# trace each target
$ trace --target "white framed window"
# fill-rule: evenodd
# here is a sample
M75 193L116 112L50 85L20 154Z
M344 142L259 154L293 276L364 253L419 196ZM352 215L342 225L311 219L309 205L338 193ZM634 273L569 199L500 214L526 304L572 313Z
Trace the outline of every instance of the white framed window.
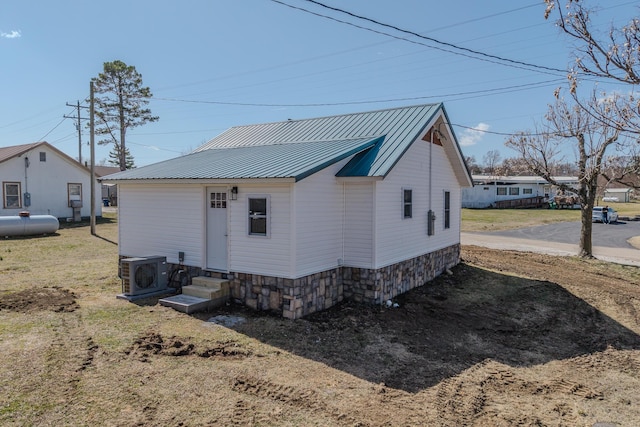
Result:
M252 236L261 236L268 237L270 234L270 196L266 195L262 196L257 195L253 196L249 195L248 198L248 234Z
M408 188L402 188L402 207L403 219L412 218L412 189Z
M507 188L505 187L497 187L497 193L495 193L499 196L503 195L507 195Z
M39 152L40 163L41 162L46 162L46 152Z
M82 201L82 184L80 183L68 183L67 185L68 197L68 206L72 208L72 201Z
M18 209L22 208L21 187L21 182L3 182L3 207L6 209Z
M509 190L509 195L519 195L519 192L520 188L518 187L510 187Z
M532 194L532 188L523 188L522 193L525 194Z

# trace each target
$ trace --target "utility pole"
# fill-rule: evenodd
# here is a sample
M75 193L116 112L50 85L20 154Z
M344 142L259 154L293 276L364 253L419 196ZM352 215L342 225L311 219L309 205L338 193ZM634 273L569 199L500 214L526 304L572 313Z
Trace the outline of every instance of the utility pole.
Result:
M63 117L67 118L76 119L77 121L76 126L78 133L78 147L79 151L78 160L81 165L82 163L82 140L81 133L82 135L81 128L81 120L86 119L81 117L80 109L88 107L81 106L78 100L76 105L66 103L67 107L68 106L77 108L77 117L73 116L68 116L64 115Z
M95 161L94 138L94 87L92 79L90 82L90 108L89 106L90 114L90 158L91 164L90 168L91 184L91 206L90 221L91 235L96 235L96 229L95 231L96 223L95 200Z

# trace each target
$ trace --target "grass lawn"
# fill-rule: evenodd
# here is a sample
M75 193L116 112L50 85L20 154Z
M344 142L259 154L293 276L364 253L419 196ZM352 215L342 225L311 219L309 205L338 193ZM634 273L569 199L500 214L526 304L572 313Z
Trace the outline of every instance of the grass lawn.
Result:
M570 221L580 221L580 209L545 209L462 209L462 232L498 231L547 224L551 223ZM631 216L640 215L640 203L636 202L630 203L608 203L608 206L613 207L622 216Z

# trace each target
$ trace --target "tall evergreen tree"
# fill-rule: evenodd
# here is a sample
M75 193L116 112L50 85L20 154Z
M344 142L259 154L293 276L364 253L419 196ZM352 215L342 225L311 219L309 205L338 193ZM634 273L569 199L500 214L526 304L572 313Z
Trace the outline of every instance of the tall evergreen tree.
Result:
M120 166L121 162L121 152L119 144L116 143L112 149L109 153L109 157L108 162L115 166ZM134 159L130 152L128 148L125 148L124 152L125 158L125 165L126 169L130 169L135 168Z
M121 170L129 169L126 155L130 156L130 164L133 165L133 159L126 145L126 130L151 122L157 121L159 117L151 115L151 110L145 107L152 96L150 89L143 86L141 74L137 72L134 66L130 66L119 60L111 62L105 62L103 72L93 79L95 96L94 100L96 120L95 133L104 137L97 143L103 145L114 144L114 149L118 156L118 164Z

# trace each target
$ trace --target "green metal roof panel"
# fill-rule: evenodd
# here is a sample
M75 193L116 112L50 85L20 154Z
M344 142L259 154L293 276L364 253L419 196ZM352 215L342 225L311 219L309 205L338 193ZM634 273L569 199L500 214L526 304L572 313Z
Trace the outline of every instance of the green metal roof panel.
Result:
M415 106L302 120L290 120L282 122L234 127L199 147L196 151L200 152L208 150L235 147L252 147L276 144L296 144L304 142L319 141L347 140L357 138L370 138L384 135L385 139L380 146L368 153L360 155L355 165L342 172L342 176L385 176L417 137L425 130L424 128L438 112L442 108L442 104L428 104Z
M211 149L197 152L188 155L143 167L129 170L106 176L102 180L111 181L169 179L239 179L262 178L292 178L298 181L334 163L364 151L382 142L384 137L377 137L307 142L300 142L293 144L280 144L245 147Z

